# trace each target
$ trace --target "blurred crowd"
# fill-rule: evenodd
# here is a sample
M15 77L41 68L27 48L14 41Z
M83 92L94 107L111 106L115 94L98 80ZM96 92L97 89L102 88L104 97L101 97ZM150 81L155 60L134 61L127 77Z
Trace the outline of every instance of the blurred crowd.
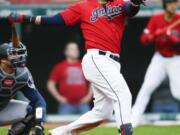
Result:
M70 4L74 3L78 1L81 1L79 0L0 0L0 4L57 4L55 3L62 4Z
M58 4L56 3L61 4L72 4L78 1L82 1L80 0L0 0L0 4ZM150 0L152 1L148 1L148 3L155 4L157 4L161 2L161 0Z
M89 82L87 82L83 74L82 68L81 65L81 60L79 60L80 52L79 47L78 49L78 44L74 42L71 42L66 45L65 50L64 49L65 60L62 61L56 64L52 70L47 84L48 90L55 99L59 104L58 111L58 113L62 115L75 114L82 114L90 110L89 103L91 101L92 97L92 93L91 91Z

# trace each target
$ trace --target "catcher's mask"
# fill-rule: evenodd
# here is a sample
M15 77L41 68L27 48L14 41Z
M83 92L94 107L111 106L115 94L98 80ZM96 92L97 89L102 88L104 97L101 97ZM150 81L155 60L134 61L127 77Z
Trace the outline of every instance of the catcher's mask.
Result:
M176 2L178 2L178 0L162 0L163 4L163 9L166 9L166 5L169 3Z
M20 42L19 47L20 48L17 48L13 47L12 41L11 43L9 43L11 47L10 46L7 50L7 56L8 58L11 62L14 68L21 67L25 67L26 65L27 51L26 47Z

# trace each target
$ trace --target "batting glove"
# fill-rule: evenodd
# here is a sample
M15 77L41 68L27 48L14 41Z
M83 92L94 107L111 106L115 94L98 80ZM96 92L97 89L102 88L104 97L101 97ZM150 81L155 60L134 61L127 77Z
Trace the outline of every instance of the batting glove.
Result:
M19 23L23 22L24 15L16 13L11 13L8 17L9 22L13 24L14 23Z

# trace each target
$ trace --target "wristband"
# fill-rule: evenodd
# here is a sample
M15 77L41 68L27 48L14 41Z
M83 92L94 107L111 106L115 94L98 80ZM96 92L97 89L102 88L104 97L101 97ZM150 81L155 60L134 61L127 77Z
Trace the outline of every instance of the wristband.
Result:
M36 17L34 16L23 15L23 22L28 23L35 23Z

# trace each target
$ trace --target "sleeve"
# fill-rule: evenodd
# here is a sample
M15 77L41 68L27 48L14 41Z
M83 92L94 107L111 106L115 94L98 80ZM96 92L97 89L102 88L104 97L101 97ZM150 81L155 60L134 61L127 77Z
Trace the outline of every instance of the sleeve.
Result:
M156 20L157 20L155 16L152 16L148 23L147 27L146 28L150 33L154 33L156 29L156 22L157 24Z
M27 87L25 87L21 90L25 97L29 99L30 103L30 105L32 108L32 112L36 113L35 114L36 121L37 123L41 122L40 123L45 121L46 111L46 103L44 99L37 89L32 88L25 86Z
M34 113L35 113L35 117L37 122L44 122L45 118L46 110L46 103L44 99L37 89L36 88L34 84L34 82L31 74L29 70L27 68L27 71L29 75L29 79L26 86L21 89L21 91L26 98L29 99L30 103L30 107L31 106Z
M62 67L60 65L56 65L52 70L50 74L49 80L51 80L57 82L59 81L59 79L61 72L60 71L62 70L58 70Z
M152 41L153 43L154 37L153 33L154 33L156 29L156 24L155 17L152 17L148 23L147 27L145 28L141 36L141 40L142 44L147 45L151 43Z
M57 13L59 14L57 14L50 16L41 16L41 24L44 25L52 25L65 26L65 23L63 17L62 18L61 14Z
M65 22L66 27L67 26L70 26L75 24L79 22L80 22L81 16L81 6L80 8L81 3L79 3L81 2L77 3L71 6L65 10L60 13L63 18Z

